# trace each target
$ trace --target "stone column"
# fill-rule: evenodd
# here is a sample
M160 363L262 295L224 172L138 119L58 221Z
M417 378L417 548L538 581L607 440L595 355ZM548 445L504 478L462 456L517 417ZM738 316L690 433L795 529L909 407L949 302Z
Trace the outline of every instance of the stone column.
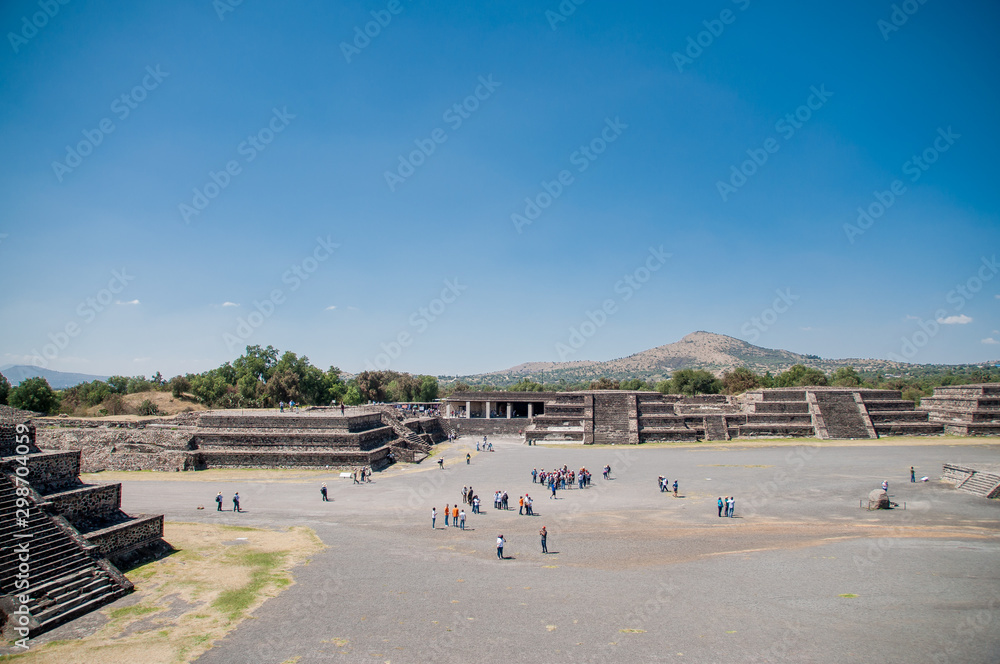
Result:
M532 418L534 416L533 409L533 402L529 402L528 405L528 418Z
M511 402L507 402L506 409L506 417L507 419L511 419L512 413L512 406Z
M467 401L466 404L466 419L472 418L471 417L471 401Z

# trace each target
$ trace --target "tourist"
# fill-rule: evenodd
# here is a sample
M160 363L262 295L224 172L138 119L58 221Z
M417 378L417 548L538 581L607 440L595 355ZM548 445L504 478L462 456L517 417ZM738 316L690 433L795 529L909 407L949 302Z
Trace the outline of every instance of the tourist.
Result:
M353 484L359 484L358 477L358 471L359 470L355 469L352 474Z
M453 523L453 527L459 527L459 509L457 503L453 507L452 511Z
M345 410L345 408L344 403L341 403L340 406L341 416L344 416Z
M544 525L539 532L541 540L541 546L543 555L548 553L547 548L547 530Z
M888 490L888 484L887 480L884 480L882 484L882 490L885 492L889 491Z
M240 499L237 491L232 499L234 507L234 512L241 512L240 503Z
M476 447L476 451L479 452L480 450L480 445L478 441L477 440Z
M660 492L663 492L665 488L664 485L664 479L666 479L662 476L658 476L658 485Z
M215 499L217 503L217 511L222 511L223 497L221 490L217 495Z
M450 508L447 503L444 509L445 526L446 528L449 526Z
M432 507L432 529L436 529L436 522L437 512L436 507Z
M503 560L504 558L503 553L504 543L505 545L505 540L502 534L498 534L497 539L497 558Z
M911 484L916 482L915 475L915 470L913 466L911 466L910 469L910 480Z
M372 469L369 467L367 467L366 480L366 482L370 483L372 482L371 478L372 474Z
M440 460L439 458L437 462L438 464L440 469L443 470L444 461L442 457Z
M672 485L673 491L673 496L676 498L678 494L678 482L679 481L675 480Z
M519 515L523 515L524 511L524 497L523 495L519 497Z
M323 483L320 490L322 497L322 501L329 501L328 496L328 492L326 483Z
M556 499L556 492L557 490L555 480L556 479L552 478L549 485L551 492L550 499Z
M724 504L728 504L728 497L726 497L725 503L722 497L719 497L717 502L718 510L718 517L722 518L723 514L722 515Z
M506 491L504 491L501 498L502 508L504 510L509 510L509 499L508 495Z
M471 462L471 454L469 453L467 453L466 458L467 464L468 466Z
M732 518L734 516L735 504L735 497L729 497L728 508L728 517Z
M284 401L280 401L279 404L279 412L283 413L285 404Z
M533 469L531 474L532 476L532 483L537 483L538 472L537 469Z
M465 529L466 514L463 508L459 513L460 525L460 529L463 530Z
M473 505L473 513L480 514L480 500L478 496L474 496L472 501Z

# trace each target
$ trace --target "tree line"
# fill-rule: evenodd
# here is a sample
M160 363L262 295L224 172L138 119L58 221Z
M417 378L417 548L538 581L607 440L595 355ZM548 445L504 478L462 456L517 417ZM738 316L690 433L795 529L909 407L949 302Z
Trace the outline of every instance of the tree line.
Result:
M154 391L170 391L175 399L189 399L211 408L255 408L276 407L280 402L313 405L345 404L352 405L373 402L431 402L438 398L438 383L436 377L389 371L366 371L344 380L340 368L333 366L324 371L313 365L307 356L288 351L282 353L272 346L246 346L245 352L233 361L201 373L188 373L165 380L159 372L151 378L116 376L80 384L61 391L54 391L44 378L28 378L13 388L0 373L0 403L35 412L81 414L89 408L101 406L105 414L116 415L128 412L124 395ZM156 404L147 399L135 409L141 415L155 415L157 410Z

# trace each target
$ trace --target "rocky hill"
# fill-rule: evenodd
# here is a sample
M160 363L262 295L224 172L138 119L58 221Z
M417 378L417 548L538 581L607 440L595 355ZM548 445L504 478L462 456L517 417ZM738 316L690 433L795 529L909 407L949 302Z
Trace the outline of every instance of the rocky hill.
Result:
M575 382L592 380L603 376L613 379L663 380L676 370L688 368L708 370L718 375L738 367L746 367L758 373L771 371L774 375L796 364L814 367L828 373L842 366L852 366L858 370L880 371L886 373L902 373L909 365L885 360L852 358L844 359L824 359L814 355L804 355L784 350L763 348L729 336L702 331L689 334L677 342L660 346L622 358L607 361L529 362L505 370L456 378L471 384L489 384L504 386L526 378L539 382L553 383L558 381Z

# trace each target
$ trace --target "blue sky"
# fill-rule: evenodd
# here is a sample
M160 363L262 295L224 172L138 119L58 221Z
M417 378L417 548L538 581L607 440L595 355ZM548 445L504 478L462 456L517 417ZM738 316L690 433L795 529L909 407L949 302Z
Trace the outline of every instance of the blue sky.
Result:
M742 0L698 3L512 2L482 8L423 2L289 2L55 3L3 3L0 91L0 261L4 266L0 308L0 364L36 363L58 370L105 374L203 371L235 358L246 344L270 344L352 372L375 367L437 375L498 370L524 361L616 358L673 341L697 329L727 334L764 346L830 357L902 357L923 363L973 363L1000 357L1000 280L994 258L1000 240L997 5L989 2L905 4L912 13L895 15L890 3L845 2L812 6Z

